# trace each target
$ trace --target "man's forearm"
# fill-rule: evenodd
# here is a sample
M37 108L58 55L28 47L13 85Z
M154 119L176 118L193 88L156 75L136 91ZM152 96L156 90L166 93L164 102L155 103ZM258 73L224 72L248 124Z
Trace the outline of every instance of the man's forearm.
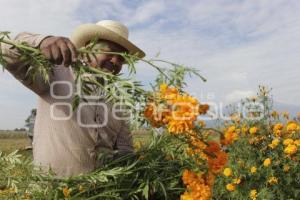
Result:
M17 79L21 82L27 87L33 91L38 94L41 94L48 90L49 86L43 81L41 77L37 76L35 81L34 83L29 79L26 76L27 71L30 64L27 60L27 62L21 60L20 58L20 54L16 48L12 48L12 46L7 44L1 43L1 50L5 60L7 64L6 64L5 68ZM48 37L43 35L35 34L24 32L22 32L15 37L14 42L18 43L25 42L32 47L37 48L43 40L44 39Z

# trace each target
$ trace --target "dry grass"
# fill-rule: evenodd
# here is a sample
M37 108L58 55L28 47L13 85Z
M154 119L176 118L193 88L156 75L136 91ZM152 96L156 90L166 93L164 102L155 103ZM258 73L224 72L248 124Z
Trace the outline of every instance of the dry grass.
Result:
M30 141L27 136L26 134L13 131L0 131L0 151L4 152L5 153L9 153L13 151L18 150L22 151L26 148L25 147L29 145ZM145 143L148 142L150 137L149 136L148 132L145 130L140 130L142 131L137 131L133 133L133 138L135 143L137 141Z

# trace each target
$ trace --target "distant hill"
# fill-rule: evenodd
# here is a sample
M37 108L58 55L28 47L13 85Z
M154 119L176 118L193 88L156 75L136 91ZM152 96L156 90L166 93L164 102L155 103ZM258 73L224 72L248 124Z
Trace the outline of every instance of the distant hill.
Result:
M297 114L298 113L300 112L300 105L294 105L286 104L278 102L275 102L274 105L274 110L279 111L277 112L281 112L285 111L289 112L291 117L295 117Z
M300 114L300 105L294 105L286 104L278 102L274 102L273 109L274 110L275 110L278 112L289 112L291 118L292 118L296 117L299 112ZM220 119L215 119L213 120L205 120L208 127L214 127L219 124L221 124L225 121ZM222 115L228 116L228 111L231 110L228 106L224 106L223 108L223 112L221 113L225 113ZM238 103L233 103L229 105L235 106L233 105L238 105ZM217 112L220 114L220 111Z

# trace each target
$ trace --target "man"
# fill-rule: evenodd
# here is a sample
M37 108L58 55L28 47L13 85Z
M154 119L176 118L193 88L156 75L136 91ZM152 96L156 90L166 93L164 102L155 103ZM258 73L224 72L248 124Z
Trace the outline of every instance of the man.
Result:
M34 126L36 115L36 109L32 109L31 112L30 116L25 120L26 124L25 126L28 128L28 132L27 133L29 134L27 134L29 138L30 142L30 145L24 148L27 150L31 150L32 149L33 135Z
M128 40L128 28L119 22L109 20L105 20L94 24L84 24L76 28L70 39L62 37L44 36L36 34L24 33L19 34L14 41L19 42L26 42L31 46L40 48L45 57L53 64L52 71L50 78L51 86L45 84L41 78L37 77L35 82L30 82L25 76L30 63L25 63L20 60L18 52L6 45L2 45L2 50L3 54L7 55L6 59L7 63L6 69L10 72L27 87L38 95L37 115L35 123L33 148L34 162L45 170L51 169L55 172L57 176L69 176L87 172L94 170L101 164L96 159L98 154L115 150L127 152L133 150L132 145L132 139L126 121L118 120L113 117L111 107L103 101L91 100L87 103L80 104L76 112L72 113L71 105L72 97L76 90L74 82L74 75L69 65L77 59L77 54L76 49L84 46L97 37L98 41L97 44L102 51L128 52L144 58L145 53ZM91 67L104 68L112 73L117 74L121 71L124 60L120 55L100 54L90 60L85 60Z

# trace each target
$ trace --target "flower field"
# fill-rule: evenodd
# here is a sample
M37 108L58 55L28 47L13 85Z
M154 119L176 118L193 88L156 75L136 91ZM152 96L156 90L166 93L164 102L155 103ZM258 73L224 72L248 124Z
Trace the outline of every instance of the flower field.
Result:
M244 199L255 200L284 199L297 200L300 196L300 149L300 116L292 117L287 113L278 113L272 109L272 101L269 90L265 87L260 87L257 96L244 100L244 104L250 105L258 103L264 106L262 110L247 109L247 115L242 115L238 112L232 111L230 120L225 121L220 127L206 127L205 122L201 120L201 116L209 114L209 106L193 96L184 91L186 84L185 79L186 75L195 75L204 80L195 69L182 66L159 60L143 60L158 69L159 74L151 91L147 91L141 87L140 83L134 82L134 87L130 94L121 89L129 87L128 80L94 69L90 69L78 62L73 65L78 80L88 83L82 86L89 94L91 90L88 84L93 84L105 91L108 99L113 101L115 96L121 96L127 105L139 104L139 109L132 108L134 115L132 122L133 128L147 127L148 134L152 136L146 142L141 139L135 142L135 152L125 155L108 156L104 153L98 156L103 166L93 172L66 178L58 178L50 170L47 174L32 165L31 159L17 152L13 152L9 154L0 153L0 199L86 199L90 200L95 199L156 199L204 200L215 199ZM46 75L51 70L50 66L37 49L26 47L26 43L21 45L9 43L23 51L25 59L35 58L36 67L30 68L30 73L35 74L42 71ZM110 87L103 87L97 78L84 79L83 73L102 75ZM123 54L134 75L136 57ZM155 62L163 62L171 65L170 69L158 67ZM74 96L74 109L78 106L81 96ZM86 53L89 49L84 49L81 53ZM0 61L5 62L1 57Z

